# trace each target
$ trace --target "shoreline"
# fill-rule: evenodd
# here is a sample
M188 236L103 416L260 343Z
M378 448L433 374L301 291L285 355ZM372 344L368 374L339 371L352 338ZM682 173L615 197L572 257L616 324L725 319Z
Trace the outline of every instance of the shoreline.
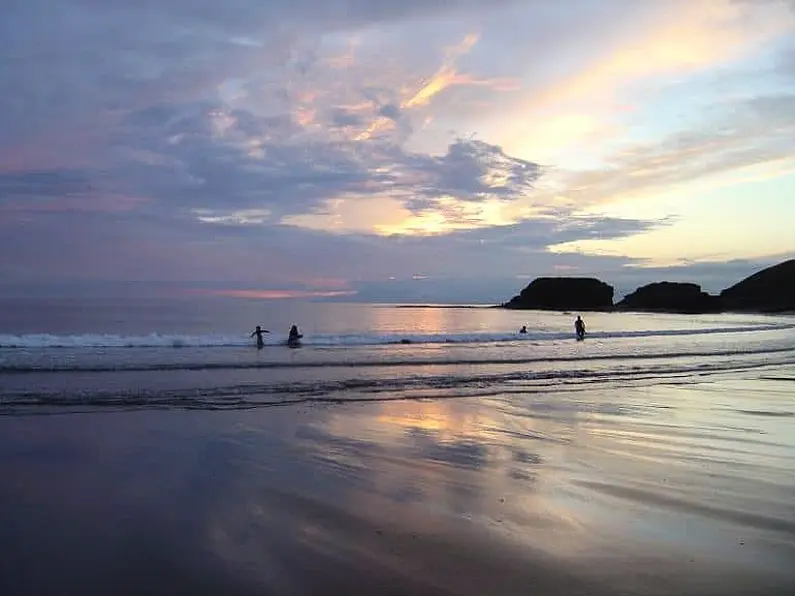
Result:
M95 413L91 416L0 417L1 532L0 591L10 594L220 594L236 595L381 593L438 596L529 593L604 596L785 594L795 581L795 511L790 498L794 488L791 383L743 371L732 377L687 384L519 394L399 402L299 405L257 411L139 411Z

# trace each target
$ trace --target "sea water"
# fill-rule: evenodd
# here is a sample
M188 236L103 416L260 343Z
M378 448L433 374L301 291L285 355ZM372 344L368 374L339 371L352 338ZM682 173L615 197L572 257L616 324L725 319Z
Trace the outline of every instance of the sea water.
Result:
M795 373L795 319L781 316L520 312L489 308L405 308L381 305L189 298L178 300L0 300L0 594L300 594L351 593L464 594L500 593L700 595L791 594L795 579L795 439L792 432ZM282 344L293 322L305 333L303 347L292 349ZM272 331L259 351L249 333L257 323ZM582 313L589 329L585 341L575 341L573 320Z
M788 366L795 363L795 317L732 314L690 315L516 311L484 307L414 306L199 298L4 301L0 308L0 413L13 414L102 409L179 408L218 409L263 407L293 403L447 398L574 390L585 387L623 388L738 374L745 370ZM285 346L289 325L298 324L304 336L300 349ZM257 323L270 330L264 349L257 349L250 334ZM585 341L575 341L573 321L578 313L584 316L588 332ZM527 334L517 333L526 324Z

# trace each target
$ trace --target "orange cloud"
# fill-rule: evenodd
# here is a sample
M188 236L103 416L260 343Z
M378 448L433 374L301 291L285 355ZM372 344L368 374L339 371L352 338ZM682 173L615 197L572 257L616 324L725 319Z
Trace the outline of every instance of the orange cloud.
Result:
M487 86L495 90L502 91L517 90L520 85L518 80L506 78L486 79L478 79L469 75L459 74L455 66L456 60L471 51L480 38L477 34L469 34L458 44L446 50L446 57L444 62L436 72L407 100L402 103L400 107L409 108L427 105L435 95L452 86L461 85Z
M595 98L611 97L617 88L634 80L666 74L682 74L729 62L743 55L760 42L795 30L795 23L784 7L771 7L765 18L753 22L747 8L732 0L712 0L708 2L691 2L673 11L663 3L663 13L655 16L653 25L642 29L634 39L630 39L608 54L603 55L576 75L538 95L530 103L532 108L554 106L562 102L584 100L592 104ZM781 18L776 18L776 10L782 10Z
M479 38L478 34L470 33L460 43L447 49L443 63L434 74L420 82L419 88L414 90L407 89L403 92L409 96L400 103L401 109L412 109L428 105L434 97L449 88L456 86L481 86L490 88L496 91L512 91L521 88L518 79L507 78L481 79L465 74L459 73L455 65L456 60L471 51L476 44ZM387 118L380 117L375 120L363 131L354 138L358 140L365 140L370 138L377 132L395 127L393 121Z
M418 106L427 105L434 96L454 84L456 77L456 72L454 68L445 65L440 68L411 98L401 104L402 108L410 108Z
M316 110L304 107L300 107L296 109L293 115L296 122L302 126L307 126L313 123L315 119L316 114Z
M323 213L311 213L289 216L283 219L283 223L311 229L322 230L333 232L348 232L353 231L370 232L379 230L381 226L397 225L401 221L410 216L410 212L404 207L402 201L391 197L379 196L374 188L374 194L365 198L357 197L340 197L328 200ZM314 287L319 285L313 282Z
M470 75L458 74L454 68L447 66L443 66L409 99L400 105L404 108L410 108L427 105L433 97L448 88L455 86L485 86L497 91L513 91L521 88L518 79L503 78L487 79L478 79Z
M622 93L639 82L671 76L679 78L732 62L749 54L766 42L795 32L795 20L783 4L750 5L731 0L679 3L673 11L667 2L660 4L658 9L646 12L633 33L604 44L604 49L572 75L521 98L502 115L496 125L499 131L497 141L509 152L528 159L552 159L558 150L574 147L578 154L589 151L601 154L608 142L627 137L624 127L612 125L615 119L634 109Z
M395 125L394 121L385 117L381 117L374 121L363 131L353 138L358 141L371 138L376 132L393 129Z

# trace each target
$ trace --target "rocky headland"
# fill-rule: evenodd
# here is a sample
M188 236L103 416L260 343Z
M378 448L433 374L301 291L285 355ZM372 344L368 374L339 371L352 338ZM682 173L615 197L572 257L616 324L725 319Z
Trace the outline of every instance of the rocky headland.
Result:
M795 311L795 258L764 269L748 277L736 284L722 291L719 296L722 309L729 311L780 312L787 311Z
M614 288L605 282L595 278L560 277L543 277L535 279L518 294L500 307L514 309L570 311L614 311L660 312L690 314L728 312L795 312L795 258L764 269L746 278L716 295L704 292L699 284L662 281L642 286L617 303L613 304Z

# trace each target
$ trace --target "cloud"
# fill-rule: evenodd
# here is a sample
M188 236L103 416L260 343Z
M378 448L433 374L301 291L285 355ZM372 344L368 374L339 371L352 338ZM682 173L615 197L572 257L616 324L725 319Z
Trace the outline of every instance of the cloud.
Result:
M87 130L82 162L94 164L84 175L88 183L150 199L152 215L231 223L277 223L286 217L318 212L340 197L388 197L401 201L409 212L427 211L451 195L469 202L524 195L539 173L533 163L512 159L496 146L470 140L451 143L447 155L435 156L406 151L401 142L414 127L404 111L429 102L441 89L435 81L478 41L474 34L444 49L443 66L427 82L409 82L405 90L366 84L350 89L349 80L330 80L318 56L324 51L306 41L315 28L333 34L337 29L432 14L473 9L477 2L409 3L398 10L388 3L347 4L331 11L322 3L240 3L238 11L216 10L174 1L140 10L126 5L74 2L74 11L55 27L52 13L32 12L20 5L10 19L20 28L2 32L12 60L17 77L20 95L33 97L9 116L29 128L18 130L22 145L35 144L35 149L23 152L40 170L43 162L54 161L50 170L42 170L52 195L70 194L69 186L57 178L63 151L49 159L43 146L54 146ZM273 43L284 43L282 61L264 61L268 76L252 75L252 61L271 52L258 39L273 28L270 18L277 15L301 30ZM24 159L0 180L8 200L21 199L16 176L32 176ZM358 141L369 138L383 119L392 123L395 135L380 135L367 150ZM26 29L43 37L34 49L18 31ZM59 71L55 89L47 76L49 68ZM172 31L163 25L171 19L185 19ZM259 37L248 37L252 24L260 23ZM82 51L95 43L104 49L96 54ZM58 96L58 108L47 96Z
M790 107L795 103L795 95L783 94L735 101L712 110L712 114L704 115L702 129L685 129L653 142L629 144L609 157L607 166L589 170L571 171L556 170L556 185L546 192L549 197L559 197L570 204L584 210L596 206L630 200L636 201L663 191L669 192L678 185L709 177L724 176L729 172L788 159L793 155L790 140L795 134L795 115Z
M595 54L591 62L571 77L551 86L533 99L534 108L565 102L579 103L612 96L641 80L672 76L680 77L737 59L767 40L793 33L795 25L789 18L774 18L781 15L781 7L771 5L762 10L749 9L731 0L718 0L709 2L674 2L650 4L649 9L634 22L632 31L624 33L618 42L604 45L602 51Z
M548 80L537 77L513 100L518 104L505 106L508 113L521 113L525 117L516 122L511 119L507 130L500 129L500 138L507 151L520 156L533 155L536 160L554 159L565 169L573 169L560 161L613 164L616 150L638 142L639 137L650 146L656 145L660 135L670 136L681 126L686 133L731 126L732 116L728 104L754 96L781 93L780 76L786 69L786 60L771 70L769 62L778 60L795 32L795 18L780 3L748 4L731 0L721 0L716 2L645 3L630 11L631 18L616 16L619 27L615 27L610 37L589 46L590 54L578 61L569 60ZM727 122L716 122L721 111ZM757 120L758 135L765 130Z
M450 145L445 155L435 156L408 152L395 144L375 144L363 152L356 141L306 138L302 129L292 121L275 118L258 118L251 113L237 110L224 110L222 106L206 105L191 108L180 113L165 107L143 114L132 114L118 141L127 156L124 167L130 169L131 161L135 160L136 169L146 170L147 176L125 176L125 172L117 172L120 181L134 193L159 198L175 207L188 204L206 215L228 216L246 209L268 210L270 222L278 222L283 216L308 213L323 207L328 200L341 197L390 197L402 200L409 211L418 212L433 208L442 198L453 197L462 202L478 202L490 199L517 199L527 196L540 173L537 164L507 156L499 147L475 140L459 140Z
M473 0L392 3L386 2L255 1L239 0L229 5L177 0L131 5L126 3L71 0L58 5L57 11L41 0L29 3L14 3L6 9L0 29L0 53L3 57L3 82L16 92L0 99L8 126L4 126L4 143L8 149L30 139L30 132L66 135L97 127L97 118L112 118L112 113L136 104L188 99L204 93L237 76L247 79L258 70L291 69L296 77L313 64L313 40L345 33L355 28L473 10L479 3Z
M92 188L84 173L77 171L62 170L58 171L29 171L0 174L0 197L36 198L80 194L88 192Z
M633 137L631 126L580 109L584 104L624 105L610 90L701 71L744 55L788 26L774 7L754 8L757 21L729 3L684 3L575 0L564 9L545 2L455 0L344 2L233 0L232 4L179 0L137 3L67 0L55 9L45 0L8 6L0 26L0 81L9 92L0 97L0 274L19 283L46 279L217 282L227 289L307 296L327 292L360 291L364 284L403 280L421 272L428 286L493 275L507 281L516 274L565 267L614 267L634 259L554 254L548 247L595 238L624 238L669 225L671 218L608 218L591 208L767 160L784 160L793 130L786 92L731 99L697 123L652 139ZM611 165L558 163L544 168L533 154L516 150L518 136L535 152L556 144L563 148L626 133L622 146L600 147ZM344 280L346 286L329 289L311 281L326 277Z
M356 291L350 290L315 291L295 290L244 290L229 289L225 290L196 290L194 293L235 298L240 298L256 300L273 300L303 298L329 298L350 297L356 295Z

